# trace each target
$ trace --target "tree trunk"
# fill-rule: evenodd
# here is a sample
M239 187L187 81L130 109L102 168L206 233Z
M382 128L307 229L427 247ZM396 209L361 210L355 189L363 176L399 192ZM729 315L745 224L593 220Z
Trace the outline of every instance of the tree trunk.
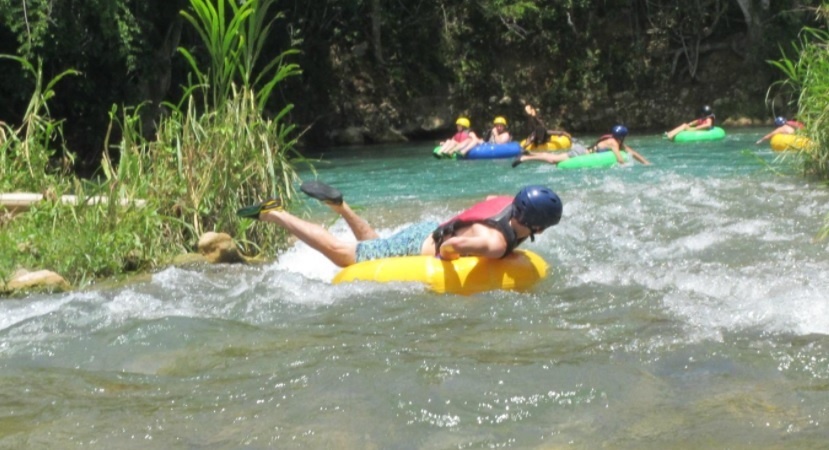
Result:
M758 61L762 59L763 38L764 24L763 20L769 9L769 0L736 0L742 11L747 28L747 47L746 56L748 60Z
M162 111L161 104L169 92L172 76L172 59L180 42L183 22L182 18L178 16L169 24L160 47L151 53L151 61L146 72L142 76L138 84L139 101L144 101L148 102L145 108L141 108L143 133L148 139L154 135L156 128L156 122Z
M380 0L371 0L371 11L372 33L372 44L375 60L380 64L384 64L382 48L381 30L382 22L382 10Z

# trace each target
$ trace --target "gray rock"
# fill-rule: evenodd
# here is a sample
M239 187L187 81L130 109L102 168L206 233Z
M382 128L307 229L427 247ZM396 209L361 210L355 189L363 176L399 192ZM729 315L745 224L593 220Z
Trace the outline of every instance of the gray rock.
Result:
M210 263L242 263L246 262L245 258L239 251L235 243L231 237L225 233L207 232L200 237L198 244L199 253Z

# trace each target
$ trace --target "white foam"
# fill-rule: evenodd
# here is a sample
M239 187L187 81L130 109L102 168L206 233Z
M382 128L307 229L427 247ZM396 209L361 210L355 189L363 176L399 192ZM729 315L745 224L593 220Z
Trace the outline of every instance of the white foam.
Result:
M34 318L44 316L59 310L65 305L73 300L75 296L71 294L62 298L33 301L28 300L16 301L4 301L2 307L0 314L0 331L6 330L18 324Z

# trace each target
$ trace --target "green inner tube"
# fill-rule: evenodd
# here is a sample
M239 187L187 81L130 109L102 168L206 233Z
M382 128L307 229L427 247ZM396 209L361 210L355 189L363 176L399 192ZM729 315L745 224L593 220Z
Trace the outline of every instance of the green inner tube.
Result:
M683 131L677 134L674 138L674 142L681 143L706 141L719 140L725 138L726 134L724 130L720 127L714 127L710 129L701 131Z
M616 155L611 151L606 151L604 152L582 155L570 158L557 164L557 167L561 169L599 168L611 167L617 164ZM631 157L624 151L621 154L625 162L629 162Z

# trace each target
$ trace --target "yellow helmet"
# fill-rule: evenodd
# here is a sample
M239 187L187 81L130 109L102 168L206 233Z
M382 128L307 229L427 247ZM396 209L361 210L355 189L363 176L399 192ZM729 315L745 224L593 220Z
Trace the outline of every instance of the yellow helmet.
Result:
M507 126L507 122L505 118L502 116L498 116L493 120L493 124L497 125L500 124L506 126Z
M471 125L469 119L468 119L464 117L459 117L456 122L456 125L459 125L464 127L465 128L470 128Z

